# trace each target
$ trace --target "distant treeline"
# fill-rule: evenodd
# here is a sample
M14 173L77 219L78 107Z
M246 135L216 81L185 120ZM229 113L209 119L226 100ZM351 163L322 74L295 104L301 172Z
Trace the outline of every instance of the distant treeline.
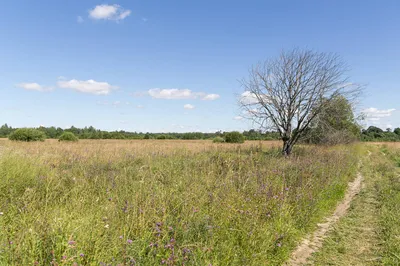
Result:
M83 128L79 128L72 126L70 128L64 129L57 127L38 127L37 129L45 133L48 138L57 139L65 132L72 132L80 139L179 139L186 140L209 139L213 139L216 137L223 136L225 132L219 131L212 133L193 132L181 133L172 132L170 133L154 133L132 132L122 131L124 130L116 131L110 131L112 132L97 129L91 126ZM252 129L251 130L242 132L247 140L275 140L280 139L278 132L262 132ZM17 129L5 124L0 128L0 137L3 138L8 137L11 133Z
M112 132L97 129L91 126L83 128L79 128L72 126L70 128L64 129L57 127L41 127L36 128L46 134L47 138L57 139L65 132L72 132L80 139L180 139L184 140L211 139L223 136L225 132L219 131L212 133L193 132L181 133L172 132L170 133L151 133L119 131L110 131ZM389 129L383 130L375 126L371 126L366 129L363 129L361 133L361 141L400 141L400 128L395 128L393 131ZM247 140L279 140L280 138L278 132L263 132L252 129L251 130L242 132ZM0 137L4 138L17 129L5 124L0 127Z
M361 140L364 141L400 141L400 128L395 128L393 131L389 128L385 130L385 131L379 128L374 126L371 126L367 128L369 129L363 129L361 135Z

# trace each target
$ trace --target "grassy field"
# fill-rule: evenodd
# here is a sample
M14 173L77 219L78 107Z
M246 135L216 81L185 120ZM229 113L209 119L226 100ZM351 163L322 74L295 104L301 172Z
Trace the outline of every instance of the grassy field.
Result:
M317 222L331 211L343 196L348 182L356 176L360 152L359 146L315 147L297 147L290 159L281 158L279 150L280 142L247 142L241 145L214 144L210 141L168 141L164 140L134 141L80 141L76 143L60 143L56 141L47 141L43 143L17 143L0 139L0 265L98 265L280 265L287 259L301 237L315 228Z
M325 241L322 249L316 253L310 262L311 265L400 265L400 152L400 145L395 143L389 143L382 145L382 143L375 143L372 145L365 145L368 156L363 157L361 171L364 177L364 185L359 195L354 201L349 212L337 225L329 236Z

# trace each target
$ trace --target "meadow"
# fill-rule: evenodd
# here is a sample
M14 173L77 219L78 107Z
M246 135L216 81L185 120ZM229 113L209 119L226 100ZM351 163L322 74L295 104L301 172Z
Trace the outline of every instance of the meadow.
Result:
M217 144L210 141L144 140L81 140L76 143L62 143L52 140L34 143L13 142L3 139L0 144L0 265L226 265L279 265L289 258L291 252L303 236L314 229L319 221L333 210L337 203L344 195L348 182L355 178L362 148L358 145L328 147L298 146L290 158L282 158L280 154L281 142L265 141L248 141L243 144Z

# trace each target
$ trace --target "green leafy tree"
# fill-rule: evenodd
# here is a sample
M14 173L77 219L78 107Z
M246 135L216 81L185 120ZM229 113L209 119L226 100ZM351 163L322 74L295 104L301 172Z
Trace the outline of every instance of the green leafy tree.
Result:
M69 141L74 142L78 141L78 137L77 137L71 132L65 132L59 137L59 141Z
M9 139L15 141L24 141L28 142L35 141L43 141L47 138L46 137L45 133L39 130L32 128L21 128L14 131L14 132L9 135Z
M228 132L224 134L224 136L225 142L230 143L244 143L245 139L244 135L237 131L232 131L234 132Z
M332 144L347 143L359 139L361 131L361 129L356 120L353 111L351 103L344 97L340 95L338 95L328 101L324 99L321 101L327 101L321 104L324 108L318 113L310 125L310 126L303 138L310 143L321 144Z

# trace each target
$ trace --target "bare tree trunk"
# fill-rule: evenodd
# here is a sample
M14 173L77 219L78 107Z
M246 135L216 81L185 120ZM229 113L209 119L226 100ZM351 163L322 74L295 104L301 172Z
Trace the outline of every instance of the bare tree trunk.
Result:
M290 156L290 155L292 151L292 145L290 141L288 140L284 140L283 143L282 155L286 157Z

